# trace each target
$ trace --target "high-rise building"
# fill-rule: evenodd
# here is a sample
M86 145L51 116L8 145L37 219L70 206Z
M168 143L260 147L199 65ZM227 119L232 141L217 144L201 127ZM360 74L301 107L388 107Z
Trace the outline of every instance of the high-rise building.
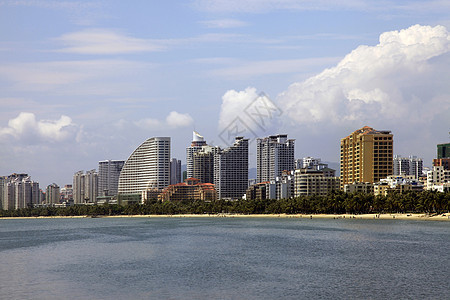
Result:
M120 173L126 161L120 160L105 160L103 161L99 161L98 176L98 194L101 196L116 196L118 192L118 185L119 181Z
M214 155L219 152L219 147L203 146L202 148L193 154L192 163L193 168L192 169L192 177L198 179L202 183L210 183L214 184Z
M186 166L187 178L192 178L193 176L193 157L194 153L202 149L202 147L207 145L205 140L203 136L202 136L198 133L194 131L193 132L193 138L192 142L190 146L186 148Z
M422 174L423 164L423 160L420 158L415 157L417 156L402 157L399 155L395 155L393 159L393 175L413 175L415 179L418 179Z
M345 138L341 139L340 168L341 188L346 184L357 182L367 182L371 183L378 182L381 178L385 178L393 173L393 136L390 131L379 131L367 126L357 130Z
M214 156L214 183L219 199L240 199L245 193L248 186L248 148L249 140L242 137L236 137L233 145L223 150L221 148Z
M181 160L175 159L177 158L172 158L170 162L170 185L181 183Z
M127 203L141 200L142 191L152 188L161 190L169 185L170 181L170 137L154 137L148 139L137 148L130 156L125 163L120 174L118 192L120 196L119 203Z
M79 171L73 175L73 198L75 204L90 203L96 203L98 194L98 174L95 169L85 172Z
M48 185L46 189L46 204L56 204L60 202L60 187L55 183L51 183L53 184Z
M437 147L437 157L438 159L445 158L450 158L450 143L445 143L447 144L438 144Z
M79 204L84 203L85 180L84 171L77 171L73 176L73 194L74 204Z
M9 176L2 176L0 180L2 196L0 198L2 199L1 204L2 209L9 210L14 209L18 209L22 208L31 207L36 204L40 203L39 198L39 183L32 181L30 177L26 174L17 174L15 173Z
M295 166L294 159L294 146L295 140L291 139L287 139L287 134L279 134L279 135L262 138L257 138L257 183L273 180L281 175L283 171L289 171L294 170Z

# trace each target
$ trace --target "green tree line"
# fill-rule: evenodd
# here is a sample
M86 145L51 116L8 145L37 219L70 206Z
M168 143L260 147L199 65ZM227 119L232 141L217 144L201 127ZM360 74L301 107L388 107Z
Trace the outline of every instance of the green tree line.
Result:
M240 214L334 214L399 213L444 213L450 211L450 192L444 193L432 191L415 192L411 191L403 193L392 192L385 196L376 196L372 194L356 193L345 193L341 191L335 191L325 196L303 196L279 200L239 200L233 201L219 200L208 202L187 200L183 201L169 201L163 202L151 200L143 204L132 204L123 206L114 204L90 205L76 205L68 207L46 207L26 208L14 210L0 210L0 217L25 217L48 216L101 216L130 215L203 214L233 213Z

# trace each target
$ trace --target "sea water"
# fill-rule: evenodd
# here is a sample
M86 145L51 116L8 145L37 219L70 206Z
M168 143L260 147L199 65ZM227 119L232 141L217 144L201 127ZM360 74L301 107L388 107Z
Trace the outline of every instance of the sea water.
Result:
M444 299L450 296L450 222L385 220L274 218L93 218L71 219L0 219L0 299L307 299Z

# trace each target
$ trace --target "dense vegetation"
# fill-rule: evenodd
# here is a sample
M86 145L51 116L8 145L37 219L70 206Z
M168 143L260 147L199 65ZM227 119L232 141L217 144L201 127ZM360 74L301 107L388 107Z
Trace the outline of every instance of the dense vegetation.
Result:
M80 216L84 215L91 216L114 215L138 215L153 214L157 215L168 214L206 214L229 213L252 214L312 214L324 213L329 214L340 214L347 213L354 214L377 213L442 213L450 211L450 193L443 193L430 191L398 193L391 193L387 196L375 196L371 194L363 194L359 193L347 194L340 191L336 191L324 197L318 196L303 196L289 199L275 200L247 200L229 201L219 200L211 202L193 201L167 202L150 201L142 205L136 204L123 206L106 204L102 205L79 205L63 208L46 207L21 209L8 211L0 210L0 217L62 216Z

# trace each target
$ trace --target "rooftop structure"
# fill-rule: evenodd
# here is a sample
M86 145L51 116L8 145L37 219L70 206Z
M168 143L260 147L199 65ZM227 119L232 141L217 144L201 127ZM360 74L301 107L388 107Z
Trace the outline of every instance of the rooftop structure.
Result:
M203 139L205 138L195 131L193 131L193 138L192 142L190 146L186 148L186 166L187 178L189 178L193 177L193 157L194 153L202 149L202 147L207 145L205 140Z

